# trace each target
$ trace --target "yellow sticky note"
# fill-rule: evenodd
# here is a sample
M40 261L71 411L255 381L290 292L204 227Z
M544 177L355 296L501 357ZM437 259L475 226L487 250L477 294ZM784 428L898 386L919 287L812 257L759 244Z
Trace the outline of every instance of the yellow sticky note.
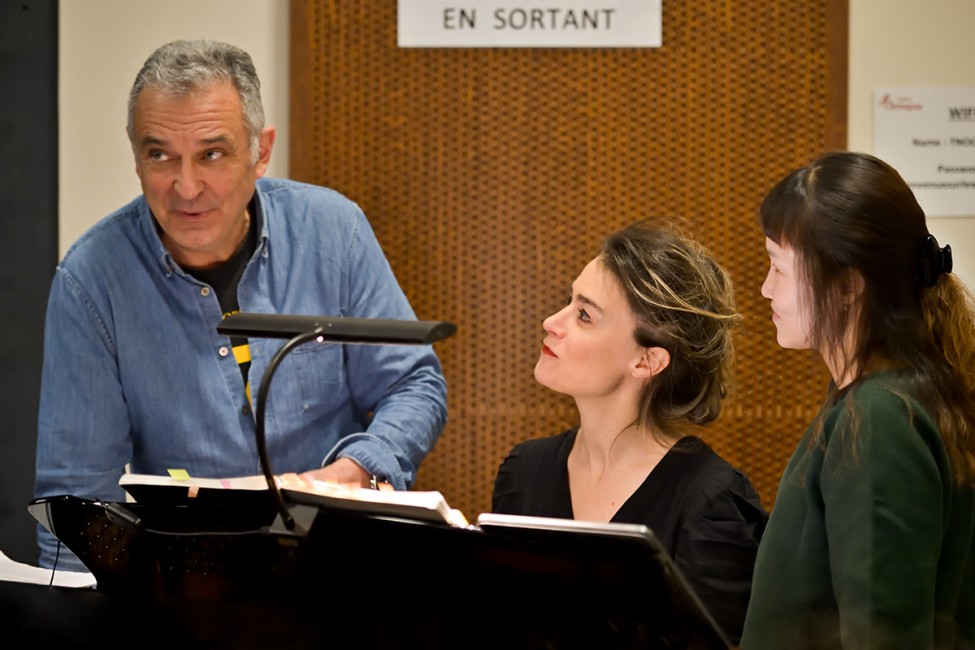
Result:
M183 469L169 469L167 470L171 477L177 480L189 480L190 478L189 474Z

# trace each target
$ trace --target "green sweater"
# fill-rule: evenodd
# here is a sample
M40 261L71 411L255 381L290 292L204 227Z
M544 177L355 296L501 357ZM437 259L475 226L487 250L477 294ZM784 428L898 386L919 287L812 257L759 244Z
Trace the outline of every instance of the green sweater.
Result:
M902 374L887 372L870 377L847 389L825 419L824 445L811 445L808 429L783 474L768 525L759 549L741 646L744 650L905 648L911 650L975 648L975 490L953 486L950 463L937 426L913 395L911 385ZM851 417L859 422L855 437L851 435ZM852 455L850 439L856 440Z

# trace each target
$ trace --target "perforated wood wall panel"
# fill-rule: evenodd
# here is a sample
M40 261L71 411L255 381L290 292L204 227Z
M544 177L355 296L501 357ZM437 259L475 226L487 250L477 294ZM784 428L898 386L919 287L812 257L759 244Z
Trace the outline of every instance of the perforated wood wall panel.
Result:
M495 471L510 447L525 438L556 434L575 423L574 403L536 384L532 372L542 341L542 319L562 306L567 288L609 232L638 218L666 218L706 244L733 275L740 308L747 318L738 345L738 386L720 419L699 433L753 479L767 507L772 505L782 469L824 391L827 378L820 363L807 353L780 351L760 287L768 265L755 215L762 196L781 175L827 149L845 147L847 0L718 2L699 0L663 3L663 47L648 49L398 49L395 1L292 0L291 177L337 189L361 204L419 318L456 321L458 335L437 345L449 386L449 424L422 469L417 489L437 489L471 518L488 509Z

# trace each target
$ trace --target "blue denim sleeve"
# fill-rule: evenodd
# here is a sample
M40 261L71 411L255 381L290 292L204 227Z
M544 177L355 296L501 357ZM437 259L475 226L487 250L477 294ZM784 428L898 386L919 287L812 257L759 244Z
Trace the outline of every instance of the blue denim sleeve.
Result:
M47 307L44 341L44 356L39 410L34 497L70 494L86 498L122 501L125 495L117 483L131 454L125 401L119 381L113 343L108 327L81 289L64 269L59 266L54 277ZM56 539L45 530L39 529L40 566L51 567L58 547ZM84 570L82 565L66 549L61 548L58 567Z
M388 346L350 345L346 347L350 384L354 400L361 409L373 413L366 431L347 436L337 443L324 460L324 465L340 457L351 457L368 471L385 479L397 489L408 489L415 482L419 464L430 451L444 428L447 416L446 385L439 360L431 346ZM358 222L346 260L343 282L347 299L344 311L349 316L374 318L411 319L416 317L389 264L370 226L363 216Z

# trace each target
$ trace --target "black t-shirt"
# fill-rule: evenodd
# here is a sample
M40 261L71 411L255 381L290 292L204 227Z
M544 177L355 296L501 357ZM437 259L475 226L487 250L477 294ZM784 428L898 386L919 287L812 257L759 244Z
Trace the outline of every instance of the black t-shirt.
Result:
M227 261L216 266L200 269L183 267L189 274L210 286L216 294L224 318L239 311L237 288L243 273L257 246L257 234L260 230L261 211L255 194L248 208L253 217L250 221L249 231L242 244ZM249 383L250 353L247 339L242 337L231 337L232 347L243 377L248 396L250 396Z

